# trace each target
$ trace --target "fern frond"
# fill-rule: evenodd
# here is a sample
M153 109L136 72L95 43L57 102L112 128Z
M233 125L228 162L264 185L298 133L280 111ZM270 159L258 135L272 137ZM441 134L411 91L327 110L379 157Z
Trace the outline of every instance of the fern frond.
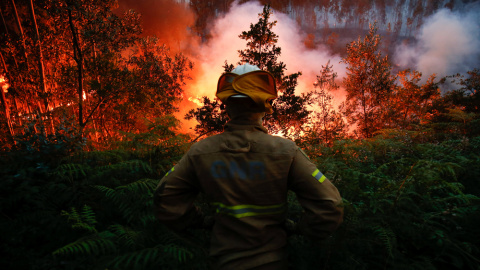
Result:
M92 186L92 187L100 191L105 194L106 198L109 199L114 200L112 201L116 202L119 200L124 199L122 198L117 198L118 195L116 189L114 189L104 186L96 185Z
M115 254L117 250L116 245L112 238L112 234L103 232L98 234L78 239L78 240L54 251L53 254L55 256L65 256L92 255L99 256L97 255Z
M129 192L131 192L135 194L143 195L148 194L152 194L156 187L159 181L154 179L150 179L146 178L148 179L143 179L130 183L126 185L117 187L118 191L123 189Z
M374 232L375 232L382 242L386 250L389 257L393 257L393 253L394 245L396 240L395 237L396 237L394 232L389 227L376 225L378 226L373 227Z
M73 206L70 211L61 211L61 215L68 217L68 221L72 224L72 228L85 231L92 233L96 233L97 231L95 225L97 221L94 213L90 206L84 205L80 214Z
M185 263L189 259L193 259L193 254L188 250L184 248L174 245L168 245L166 246L160 245L152 248L147 248L140 250L132 252L127 253L120 256L115 257L109 264L113 269L148 269L157 268L167 263L173 265L180 263ZM173 258L174 262L171 261Z
M120 162L115 164L111 164L104 166L99 167L98 169L102 171L121 170L126 170L128 171L137 173L141 171L148 173L150 173L153 171L151 167L148 164L141 160L128 160L126 161Z
M69 163L67 164L63 164L57 167L54 172L50 173L53 175L57 177L59 177L59 179L64 180L73 181L80 178L81 177L87 177L87 172L91 169L89 165L87 164L81 164Z
M126 248L130 250L135 248L135 247L143 245L143 235L141 231L136 231L126 226L124 226L119 224L115 224L110 226L109 229L111 231L118 237L120 241Z
M191 252L185 248L172 244L168 245L163 247L163 252L171 254L174 258L181 262L184 262L188 260L186 259L190 259L194 257L193 256L192 252Z

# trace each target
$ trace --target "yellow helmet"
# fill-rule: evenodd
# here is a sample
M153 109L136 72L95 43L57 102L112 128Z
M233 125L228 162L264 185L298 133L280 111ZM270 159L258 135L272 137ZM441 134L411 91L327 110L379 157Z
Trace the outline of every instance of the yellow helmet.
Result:
M233 96L245 95L252 99L259 107L264 108L264 111L269 114L273 112L272 107L269 101L277 98L277 91L274 77L269 72L261 70L256 66L248 64L238 66L231 72L223 74L219 79L217 86L216 96L224 103L225 103L227 99Z

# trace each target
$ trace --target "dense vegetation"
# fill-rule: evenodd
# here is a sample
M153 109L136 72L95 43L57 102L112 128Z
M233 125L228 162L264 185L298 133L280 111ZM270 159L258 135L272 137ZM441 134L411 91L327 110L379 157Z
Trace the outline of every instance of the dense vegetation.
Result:
M226 119L217 100L204 99L204 106L190 112L187 116L199 120L194 137L177 132L178 121L171 115L177 108L191 64L184 56L171 54L157 39L141 37L137 14L130 11L119 17L111 12L113 1L71 1L56 5L51 1L37 1L37 24L29 23L24 35L20 26L5 25L6 33L1 36L2 74L11 85L7 93L2 90L0 178L0 268L6 269L209 269L208 246L210 231L194 228L179 234L168 230L154 218L152 210L152 193L161 178L181 157L195 140L209 133L220 132ZM270 130L295 140L338 188L344 200L345 221L333 236L318 244L297 234L289 237L290 267L297 269L480 269L480 235L477 228L480 223L480 71L476 68L464 76L456 75L437 80L432 76L422 84L419 71L405 70L394 73L388 60L380 51L381 38L374 23L367 35L347 45L343 61L347 66L347 75L342 83L347 93L346 102L337 109L333 107L331 92L339 88L331 63L327 63L320 72L312 92L301 96L294 93L300 73L286 74L286 65L277 59L282 51L276 45L275 22L269 21L272 10L266 5L257 22L239 36L250 44L240 52L240 63L255 63L275 75L281 95L273 105L275 112L265 123ZM32 11L18 12L4 3L0 4L2 14L25 22L30 15L34 18L33 2L24 0L20 4L32 3ZM289 219L297 220L302 211L293 194L289 194ZM458 89L442 96L439 91L439 84L454 81ZM33 33L39 30L47 47L37 47ZM197 202L207 213L211 208L202 196ZM225 63L225 71L234 67ZM46 68L42 78L42 62ZM123 53L128 46L130 55Z
M152 213L152 193L160 178L184 152L189 144L185 138L164 130L174 122L165 121L166 125L131 139L135 143L117 145L113 150L82 152L75 148L84 143L73 136L58 135L48 138L26 132L19 149L3 153L1 157L1 245L2 258L0 265L6 269L208 269L208 231L193 229L183 234L174 234L156 221ZM320 144L303 146L311 157L340 190L345 201L345 221L337 232L323 243L316 243L297 235L289 238L292 269L443 269L478 269L480 252L479 246L480 176L480 137L451 136L443 141L426 132L387 132L369 140L338 140L330 148ZM302 210L291 193L289 215L294 221ZM203 207L209 208L200 198L198 203Z

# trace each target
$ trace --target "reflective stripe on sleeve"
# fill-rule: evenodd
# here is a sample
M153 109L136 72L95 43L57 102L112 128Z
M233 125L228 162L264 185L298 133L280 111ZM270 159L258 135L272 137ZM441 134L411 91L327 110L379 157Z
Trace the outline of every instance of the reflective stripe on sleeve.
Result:
M164 177L168 176L170 173L174 171L174 167L168 171L165 175Z
M253 216L265 215L278 214L283 213L286 209L286 203L281 204L264 206L254 205L242 205L228 206L224 204L220 203L212 203L217 206L216 212L219 213L229 215L238 218Z
M326 178L317 168L312 174L313 177L317 179L321 184Z

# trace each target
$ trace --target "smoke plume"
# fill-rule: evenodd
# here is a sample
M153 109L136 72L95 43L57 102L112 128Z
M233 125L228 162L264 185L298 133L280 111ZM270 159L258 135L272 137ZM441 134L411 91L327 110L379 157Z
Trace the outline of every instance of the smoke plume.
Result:
M170 46L174 52L181 52L187 55L194 63L194 70L190 75L193 79L187 82L183 102L179 104L180 110L176 115L177 119L182 119L184 132L195 125L195 121L183 121L184 115L191 109L198 107L200 98L206 96L213 99L215 95L217 80L223 72L223 66L225 62L236 65L240 59L238 51L246 48L246 41L239 38L241 32L250 30L250 25L258 22L258 16L263 10L263 5L256 1L252 1L242 4L235 1L230 8L228 13L221 15L212 22L208 30L210 37L206 42L200 43L197 36L193 35L188 29L194 24L195 16L192 11L188 9L188 5L171 0L147 0L143 1L129 0L120 0L119 5L119 10L134 9L141 14L146 35L155 35ZM333 55L324 47L320 45L313 49L306 46L307 34L301 30L297 22L281 12L274 10L270 21L278 21L272 30L279 36L277 45L282 49L279 60L285 62L288 74L302 71L297 89L297 94L312 90L314 81L322 68L329 60L335 72L339 75L337 83L341 81L345 73L345 66L339 63L341 59L339 55ZM336 100L341 100L344 94L339 91L335 93Z
M256 1L239 4L236 0L231 7L229 12L223 16L215 20L211 30L212 38L206 43L200 46L198 54L195 60L198 73L194 82L190 85L189 90L192 95L201 96L205 95L213 98L215 93L217 80L223 71L224 61L236 65L239 60L238 50L246 49L246 41L238 37L242 32L250 30L250 24L254 24L258 22L258 14L263 12L263 5ZM331 55L325 48L321 46L316 49L309 49L305 46L304 41L307 37L306 33L302 32L296 21L293 20L285 14L274 10L270 21L276 20L277 24L271 29L279 36L277 46L281 47L282 51L279 60L285 62L287 69L287 73L292 73L300 71L303 75L299 79L298 93L312 90L314 81L321 70L322 65L326 65L329 60L335 70L341 78L345 74L345 70L344 66L339 64L341 57L336 55Z
M420 30L415 44L403 44L397 47L394 58L396 63L403 68L414 68L423 73L424 79L434 73L439 77L441 77L455 73L463 73L479 66L480 46L480 40L479 5L465 9L469 11L459 11L453 12L447 9L441 9L433 15L426 19Z

